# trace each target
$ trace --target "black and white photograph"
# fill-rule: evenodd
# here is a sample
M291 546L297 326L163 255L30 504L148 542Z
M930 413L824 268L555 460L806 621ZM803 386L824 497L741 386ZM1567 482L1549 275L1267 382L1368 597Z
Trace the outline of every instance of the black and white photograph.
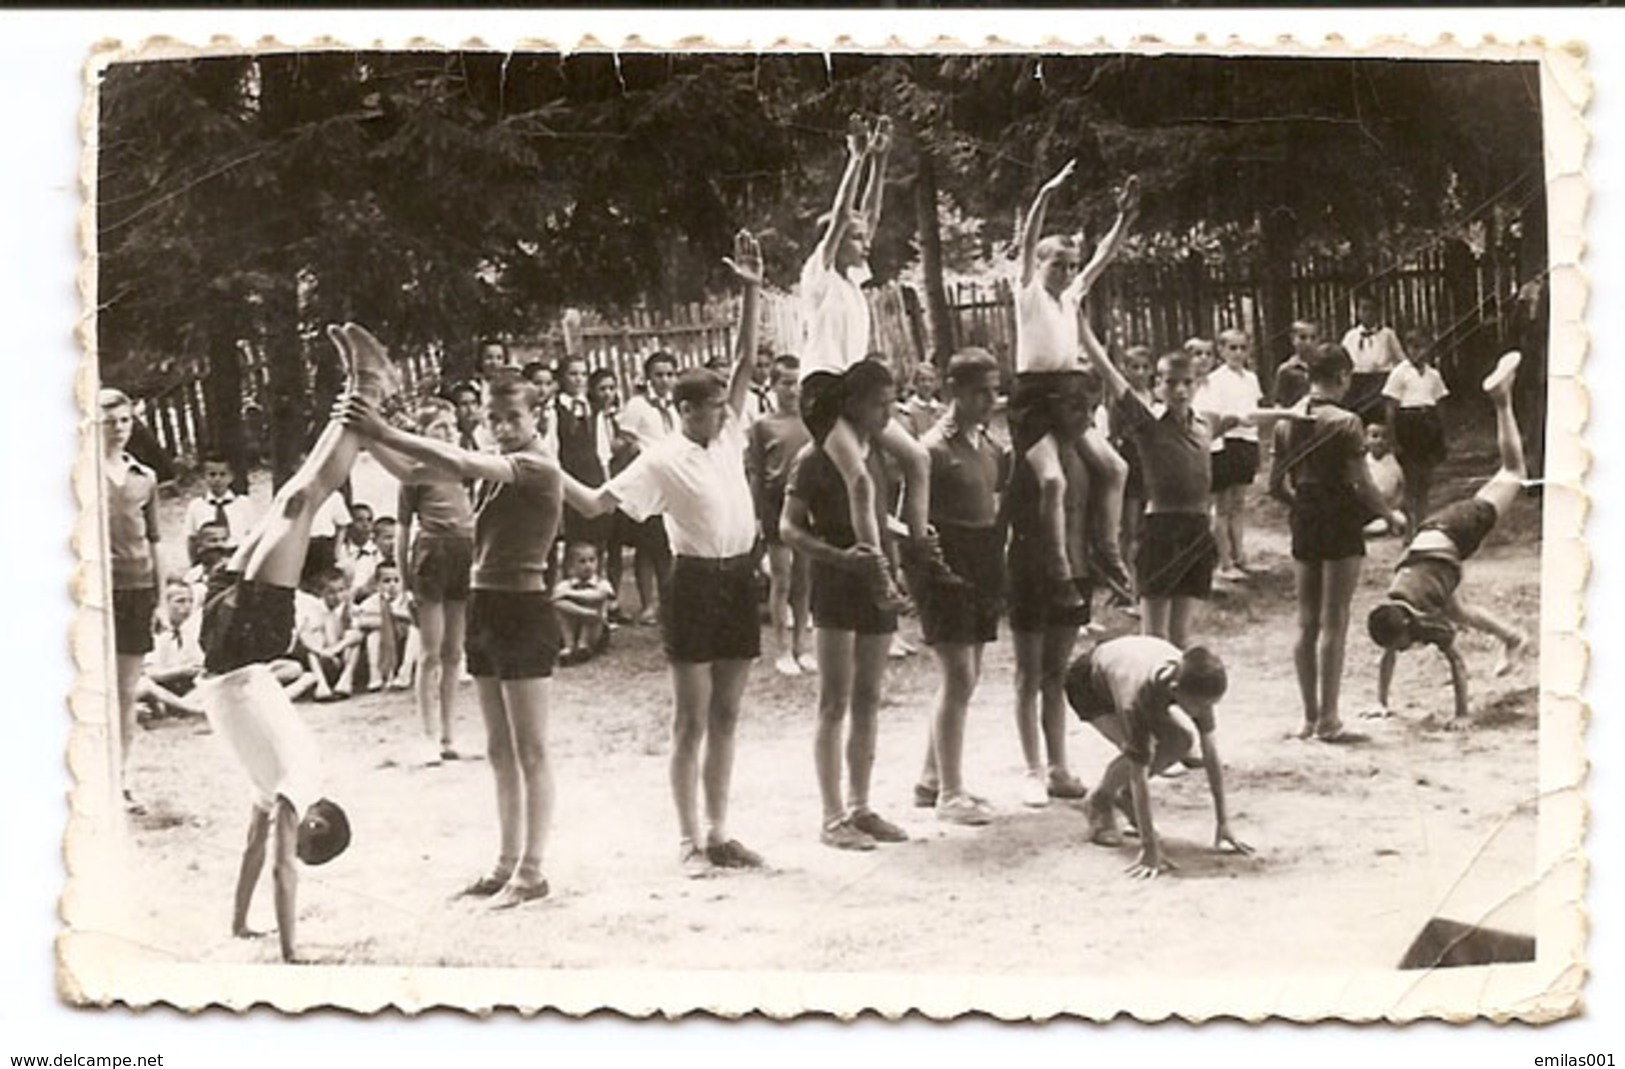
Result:
M1579 1011L1584 967L1582 838L1584 587L1579 155L1582 56L1539 45L814 48L757 47L107 46L86 67L78 665L59 991L68 1002L659 1012L1243 1017L1553 1020Z

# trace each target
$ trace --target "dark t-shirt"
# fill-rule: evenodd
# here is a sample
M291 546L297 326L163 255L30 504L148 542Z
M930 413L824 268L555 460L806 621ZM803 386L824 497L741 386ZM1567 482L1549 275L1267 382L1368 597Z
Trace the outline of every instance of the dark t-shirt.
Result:
M951 421L944 419L928 430L922 439L930 457L930 519L935 524L950 524L969 527L991 527L997 520L997 497L1009 476L1010 451L1001 448L984 432L976 433L974 443L967 434L950 434Z
M802 447L791 466L787 493L799 499L807 506L807 528L823 542L841 550L856 544L847 490L838 470L823 449L814 443ZM878 449L871 448L867 458L869 473L876 486L875 509L878 530L886 532L886 516L883 505L890 498Z
M1299 493L1310 488L1327 493L1346 491L1353 495L1352 469L1365 455L1364 432L1359 417L1331 401L1311 399L1309 406L1310 419L1293 419L1286 428L1284 463L1288 480Z
M539 439L534 439L525 448L502 456L513 466L515 477L511 482L481 480L474 494L475 523L472 586L477 589L519 591L546 591L545 573L553 534L557 531L563 499L561 477L552 462L542 453Z
M1207 513L1211 504L1211 433L1206 421L1192 410L1182 421L1160 406L1154 411L1131 392L1125 392L1116 404L1116 414L1124 435L1135 444L1142 464L1148 511L1160 513Z

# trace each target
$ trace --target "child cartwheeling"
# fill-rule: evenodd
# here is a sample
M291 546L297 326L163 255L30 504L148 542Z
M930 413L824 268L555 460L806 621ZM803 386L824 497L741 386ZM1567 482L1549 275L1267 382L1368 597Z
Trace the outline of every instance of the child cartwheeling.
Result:
M1394 451L1404 475L1405 514L1417 521L1428 515L1429 499L1435 471L1445 458L1447 451L1444 427L1437 405L1450 393L1434 363L1433 339L1422 330L1412 330L1405 337L1405 356L1388 375L1382 391L1386 408L1387 424L1392 430Z
M613 596L613 588L599 572L598 547L588 542L573 542L567 545L563 573L554 585L551 595L552 606L559 619L564 649L559 658L560 665L575 665L589 660L599 652L607 638L608 615Z
M1351 602L1358 583L1365 551L1364 527L1367 516L1377 513L1393 524L1402 518L1385 507L1381 494L1371 482L1364 455L1364 434L1357 416L1338 405L1351 381L1352 361L1340 345L1320 346L1309 362L1310 388L1303 418L1288 420L1272 470L1271 489L1289 506L1291 542L1298 596L1298 635L1293 654L1303 707L1303 726L1297 737L1334 743L1363 740L1345 729L1338 710Z
M1057 235L1041 238L1049 200L1075 169L1071 161L1039 189L1024 220L1021 251L1022 269L1017 300L1016 377L1010 400L1010 418L1015 456L1036 466L1040 481L1055 479L1061 470L1054 430L1043 417L1055 379L1082 368L1078 333L1084 299L1119 251L1138 208L1138 181L1131 175L1117 195L1118 217L1087 264L1082 264L1076 239ZM1120 543L1120 528L1128 466L1104 435L1088 427L1074 446L1083 461L1093 538L1093 569L1124 602L1133 597ZM1050 577L1063 591L1062 575Z
M361 446L361 438L335 421L329 423L302 465L279 490L266 515L211 580L201 628L208 678L197 693L215 734L238 761L251 786L253 808L234 898L232 932L241 939L259 935L248 924L249 910L272 837L275 914L282 958L296 961L297 875L294 860L319 866L340 855L351 840L347 817L339 806L322 796L319 748L269 666L282 659L293 644L295 592L304 569L310 529L318 510L346 479ZM397 373L381 352L354 353L344 338L348 327L328 329L345 365L348 393L377 405L400 391Z
M862 545L879 549L884 515L876 511L877 490L856 431L842 415L845 374L870 353L871 316L861 285L868 277L867 254L880 219L887 159L892 141L892 121L883 115L871 131L859 116L851 117L847 137L849 155L825 229L800 276L800 296L807 305L808 328L801 370L800 411L809 434L835 465L846 491L856 536ZM903 425L893 417L875 440L880 449L899 463L904 477L903 518L910 533L902 554L905 566L935 578L954 579L929 531L929 456ZM868 596L879 606L893 613L908 603L884 553L872 553L862 559Z
M1172 716L1171 707L1177 705L1197 728L1202 766L1206 771L1216 818L1214 848L1250 856L1252 848L1234 836L1229 826L1222 763L1216 745L1214 707L1228 687L1225 667L1217 656L1200 645L1183 651L1158 637L1124 636L1101 644L1080 655L1066 671L1066 699L1077 716L1095 729L1118 750L1086 804L1090 842L1111 848L1124 844L1115 820L1119 811L1129 812L1142 847L1135 863L1127 870L1132 877L1150 879L1177 866L1167 859L1153 824L1149 796L1149 777L1164 771L1188 755L1192 742L1189 732Z
M1512 406L1512 389L1521 356L1515 351L1505 354L1482 385L1495 407L1500 469L1469 499L1448 506L1421 523L1400 561L1385 599L1369 613L1368 628L1373 641L1384 650L1379 670L1378 707L1370 716L1391 716L1390 691L1397 654L1416 645L1433 645L1445 655L1451 671L1455 711L1448 728L1465 727L1469 716L1466 666L1454 643L1456 624L1488 632L1503 644L1494 672L1499 676L1509 673L1528 647L1528 635L1485 609L1466 603L1459 595L1464 565L1521 494L1527 473L1523 448Z
M542 413L537 388L513 371L484 385L484 421L499 452L476 452L439 439L407 433L384 421L365 397L351 400L345 423L369 442L369 449L398 453L406 481L452 483L476 479L471 589L468 605L467 668L474 679L486 732L499 820L499 854L494 866L463 889L462 895L488 899L491 909L513 908L550 894L542 865L555 794L547 737L549 682L560 650L558 623L548 599L545 573L563 508L560 468L545 452L540 432ZM353 353L382 354L379 340L357 326L345 332Z

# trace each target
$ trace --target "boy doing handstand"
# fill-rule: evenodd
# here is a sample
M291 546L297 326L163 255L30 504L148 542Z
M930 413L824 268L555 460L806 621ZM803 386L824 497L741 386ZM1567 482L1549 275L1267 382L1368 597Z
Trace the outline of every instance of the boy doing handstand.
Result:
M1422 522L1402 557L1385 599L1368 616L1368 632L1384 651L1379 669L1378 708L1371 716L1391 716L1389 697L1397 654L1416 645L1434 645L1446 656L1451 672L1455 710L1449 729L1465 727L1468 722L1467 673L1465 663L1454 645L1455 625L1469 626L1495 636L1503 647L1494 671L1497 676L1508 674L1528 646L1528 635L1483 608L1467 604L1459 595L1464 565L1521 494L1527 473L1522 443L1512 407L1512 389L1521 356L1515 351L1506 353L1482 385L1495 407L1500 468L1469 500L1453 503Z

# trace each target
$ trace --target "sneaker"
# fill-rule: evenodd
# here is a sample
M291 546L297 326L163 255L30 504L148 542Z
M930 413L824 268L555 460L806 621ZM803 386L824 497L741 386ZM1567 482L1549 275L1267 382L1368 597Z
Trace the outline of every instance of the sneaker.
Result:
M545 878L538 877L534 880L522 879L516 875L496 894L489 900L489 908L494 911L512 909L530 902L546 898L551 891Z
M470 897L489 898L502 891L511 879L511 874L498 870L481 876L460 890L455 897Z
M439 746L431 742L426 742L420 745L418 764L424 767L439 767L443 760L443 754Z
M711 874L712 861L706 852L693 843L686 840L680 847L679 863L682 874L686 877L692 879L705 877Z
M1051 798L1069 800L1081 799L1087 795L1087 787L1074 775L1068 771L1051 771L1048 776L1046 786L1047 795Z
M446 745L440 748L439 755L442 761L451 762L461 760L463 755L452 746Z
M866 834L876 841L886 843L897 843L907 841L909 837L904 829L880 816L868 808L852 812L849 820L853 827Z
M1217 569L1214 574L1215 578L1231 582L1237 582L1246 580L1248 575L1235 566L1231 565Z
M1035 771L1029 771L1024 778L1021 793L1021 803L1025 806L1032 808L1043 808L1048 806L1051 801L1045 774Z
M923 783L917 783L913 788L913 800L915 808L933 808L939 803L939 787Z
M381 405L399 394L402 389L401 377L381 342L363 327L353 323L347 323L341 329L345 342L343 347L345 368L350 388L358 395L375 405Z
M939 801L935 807L936 818L941 822L966 826L984 826L992 822L994 817L990 806L966 794L960 794Z
M826 823L821 832L820 839L823 844L837 849L863 851L870 851L876 849L876 842L871 836L855 827L849 817L842 817Z
M1509 388L1516 371L1521 362L1521 353L1515 349L1502 355L1493 371L1482 382L1482 389L1487 394L1494 395Z
M720 868L751 869L764 867L764 860L762 856L734 839L730 839L724 842L710 845L706 849L706 854L711 864Z
M775 669L781 675L788 677L796 677L802 675L802 669L796 659L788 654L782 654L775 660Z

